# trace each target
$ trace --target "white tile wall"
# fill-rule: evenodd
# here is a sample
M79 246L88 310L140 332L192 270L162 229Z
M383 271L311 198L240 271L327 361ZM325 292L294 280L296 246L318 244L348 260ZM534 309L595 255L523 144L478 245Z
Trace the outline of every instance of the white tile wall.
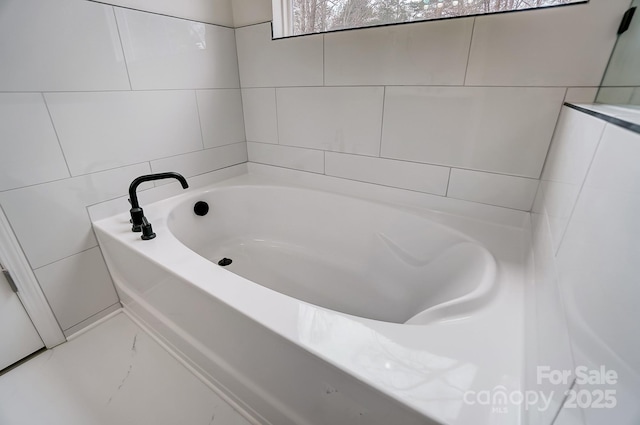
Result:
M242 98L246 136L248 141L271 143L278 143L277 113L276 110L276 93L274 88L256 88L254 89L242 89Z
M85 206L120 196L127 193L129 185L134 178L150 171L148 162L117 169L23 188L0 193L0 202L32 267L37 268L95 246L97 242L92 231Z
M62 91L91 90L126 90L130 88L114 15L111 7L93 2L77 0L3 0L0 16L0 54L3 63L0 69L0 91Z
M390 158L401 159L537 178L540 174L565 92L565 90L556 88L406 87L386 87L384 121L381 156Z
M542 188L544 195L546 209L551 230L554 252L558 249L574 206L606 124L604 121L564 106L552 143L542 177Z
M36 276L53 310L57 312L56 316L64 331L88 317L118 302L118 298L99 248L96 247L35 270Z
M518 177L458 169L452 169L447 196L454 198L500 206L526 211L530 211L538 188L538 180Z
M261 143L247 142L248 154L249 160L252 162L302 170L317 173L324 173L324 152L320 150L316 150L285 146Z
M230 0L193 0L177 2L173 0L107 0L101 2L138 10L153 12L162 15L173 16L190 20L232 27L233 25L233 13Z
M444 196L447 191L450 169L446 167L435 166L408 162L330 152L326 152L326 174L338 177L412 190Z
M555 241L553 261L538 274L548 274L557 280L566 312L571 345L576 364L594 368L603 367L617 372L619 379L615 386L582 386L577 389L585 391L612 389L616 391L617 406L612 409L583 409L584 417L572 415L564 409L559 415L565 423L593 425L601 423L635 424L639 415L635 400L640 390L640 345L636 339L627 337L638 333L636 316L639 293L637 282L640 271L637 260L640 256L637 237L640 232L637 215L640 204L640 172L635 161L640 155L640 135L576 111L564 111L543 176L571 182L573 187L582 187L578 195L564 191L544 190L538 214L544 219L558 208L554 205L563 203L573 207L573 212L565 221L566 232L559 242ZM546 341L546 350L557 350L553 341ZM558 324L546 323L547 330ZM554 231L552 226L547 232L550 238ZM553 179L542 183L557 183Z
M239 89L230 89L228 90L199 90L196 92L200 124L202 129L203 143L205 148L209 148L238 142L245 141L245 128L243 116L242 99L241 94Z
M236 31L247 138L252 141L342 152L530 178L539 178L563 101L588 102L593 100L615 40L619 21L630 0L592 0L584 5L438 22L415 23L407 26L391 26L272 41L269 23L241 28ZM368 146L363 150L355 150L356 137L340 131L344 120L365 120L370 108L357 109L341 96L324 96L322 100L310 86L323 86L327 89L384 86L385 92L381 154ZM233 0L238 26L269 21L272 13L263 0L256 8L249 8L246 0ZM512 195L496 193L483 201L514 206ZM299 88L298 97L283 106L281 87ZM518 208L526 208L532 197L530 189L524 199L517 202ZM397 173L410 174L407 166ZM272 95L276 87L277 99Z
M116 15L133 90L163 89L172 88L176 89L199 88L239 88L239 81L234 30L218 26L131 10L117 9Z
M160 158L202 149L203 147L195 95L193 91L173 91L53 93L44 94L48 106L71 172L74 176L127 165L151 159Z
M0 191L69 177L69 173L43 98L40 93L14 93L10 94L0 94L0 150L2 154L0 158Z
M321 88L281 88L276 90L279 140L280 144L378 156L380 147L380 132L382 121L383 97L383 87L323 87Z
M531 334L527 336L536 342L536 349L528 352L530 369L537 369L537 366L546 366L554 370L575 370L575 364L571 348L570 339L565 316L565 310L558 284L557 271L555 265L555 251L553 247L546 214L541 212L532 214L532 249L534 257L534 276L533 291L529 294L529 301L533 303L534 310L529 318L532 325ZM555 385L548 381L539 380L537 370L530 370L532 375L527 390L542 391L545 396L552 398L548 409L529 408L526 412L529 418L529 424L552 424L555 415L559 410L564 398L564 391L569 390L570 384ZM539 190L540 195L536 200L543 204L542 194ZM544 210L544 205L540 205L540 209Z
M181 174L186 177L190 177L210 172L219 169L242 163L247 161L247 147L246 143L235 143L228 145L204 150L151 161L151 169L152 173L173 171ZM169 180L166 181L159 181L155 184L170 182Z
M234 27L241 27L254 24L267 22L272 20L272 4L271 0L232 0L232 4L234 21Z
M111 282L102 262L86 211L87 205L118 198L117 211L127 210L126 195L130 182L137 176L160 170L182 171L194 186L206 180L213 170L225 167L222 173L247 160L234 30L195 22L117 8L83 0L6 0L0 7L0 55L4 58L0 70L0 91L17 93L0 93L0 203L44 289L56 316L67 332L74 332L90 324L118 303ZM208 21L207 12L222 12L214 18L231 21L231 3L227 0L178 2L135 0L116 0L126 6L185 16L194 13L199 21ZM174 184L156 190L163 196L175 194ZM124 40L128 62L119 36ZM146 183L140 190L154 186ZM133 83L131 88L127 66Z
M410 25L386 27L333 33L325 35L325 85L463 85L473 25L473 18L434 22L427 25Z
M587 4L575 5L570 7L546 9L512 14L506 18L501 15L482 16L476 19L466 81L466 85L519 86L598 86L608 62L610 54L616 40L616 34L622 14L629 6L629 0L592 0Z
M240 71L240 79L243 88L248 87L308 86L318 86L323 84L323 35L294 38L271 41L271 23L265 23L236 29L236 38Z

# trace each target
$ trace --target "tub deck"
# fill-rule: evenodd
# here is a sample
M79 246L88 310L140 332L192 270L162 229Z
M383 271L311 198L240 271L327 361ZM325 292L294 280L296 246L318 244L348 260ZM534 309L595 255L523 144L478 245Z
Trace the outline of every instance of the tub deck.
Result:
M366 417L365 423L385 423L384 410L376 412L376 403L367 404L373 390L408 408L406 423L476 424L493 422L520 424L521 410L516 406L508 406L498 413L489 406L466 403L464 397L468 391L490 391L499 386L508 392L522 390L524 362L524 289L526 284L525 259L529 241L527 227L502 223L525 221L526 214L460 201L444 212L439 198L408 193L406 199L420 198L421 205L403 206L479 241L496 260L496 292L491 301L469 312L420 325L404 325L359 317L320 307L277 292L243 278L263 270L244 269L235 274L194 253L173 236L168 228L167 212L194 195L190 192L143 207L159 237L145 243L128 230L128 217L125 213L93 223L125 309L145 322L217 383L248 404L262 420L284 423L293 418L300 423L315 423L304 414L314 415L301 397L333 398L324 414L335 423L357 423L358 415ZM248 362L280 356L283 364L273 364L273 377L289 373L309 382L307 389L299 388L290 395L295 406L284 406L264 395L264 400L243 388L264 388L270 381L258 382L264 369L253 369ZM248 332L234 335L248 345L253 339L263 353L244 353L235 365L214 350L220 334L205 342L211 332L209 314L212 320L227 320L223 333ZM341 381L349 398L337 401L329 376L318 376L314 366L296 369L298 349L356 379L355 383ZM277 186L294 187L276 175L266 176L258 167L257 171L213 184L204 190L237 186L268 187ZM254 246L228 244L223 252L211 251L212 258L233 255L240 259L262 249L257 242ZM284 353L269 352L270 346L259 347L263 337L258 329L277 335L293 348ZM336 184L323 176L310 176L301 184L332 191ZM291 254L283 247L272 261L288 262ZM208 368L198 363L220 357L224 365ZM368 198L385 202L387 198L363 187ZM186 312L199 311L202 323L184 317ZM234 374L245 385L236 387L224 378ZM217 316L207 310L208 299L217 302ZM313 275L322 264L307 264L302 267ZM247 369L239 370L242 359L247 361ZM245 317L253 325L242 328ZM357 382L365 384L362 397ZM424 208L430 203L435 204L435 209ZM182 340L188 340L193 347L189 348ZM352 181L348 186L361 189ZM192 288L184 291L186 281ZM232 319L231 312L242 315ZM471 217L460 214L465 209Z

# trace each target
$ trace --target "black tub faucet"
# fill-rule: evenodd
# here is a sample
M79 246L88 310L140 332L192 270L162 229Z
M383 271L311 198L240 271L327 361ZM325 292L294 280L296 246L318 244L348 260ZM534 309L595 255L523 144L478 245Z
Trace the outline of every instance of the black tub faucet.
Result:
M151 225L144 216L143 210L139 205L137 194L137 187L144 182L170 178L173 178L177 180L181 183L183 189L187 189L189 186L185 178L180 174L173 172L165 172L140 176L133 180L129 188L129 200L131 204L130 215L131 213L132 232L143 232L142 239L152 239L155 237L155 233L153 233Z

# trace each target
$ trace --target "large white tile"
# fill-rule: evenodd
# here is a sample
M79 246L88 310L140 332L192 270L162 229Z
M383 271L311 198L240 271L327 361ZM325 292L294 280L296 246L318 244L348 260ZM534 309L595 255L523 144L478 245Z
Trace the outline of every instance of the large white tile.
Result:
M284 88L276 90L279 139L281 144L351 153L378 156L380 147L380 133L384 92L382 87L324 87L322 88Z
M532 207L538 186L538 180L518 177L457 169L453 168L451 174L447 196L449 197L527 211Z
M148 13L118 8L116 14L130 78L133 89L178 89L201 88L239 88L239 81L234 29Z
M554 249L557 253L576 201L606 124L605 121L564 106L561 113L544 169L541 185L544 195L545 207L548 215Z
M32 267L37 268L97 245L85 206L128 194L128 186L135 177L150 172L148 162L118 169L23 188L0 193L0 202ZM125 203L123 210L128 210Z
M629 5L629 0L592 0L588 3L560 8L551 8L519 13L490 15L476 18L466 81L466 85L526 86L599 86L616 39L616 33L622 15Z
M640 246L637 241L637 236L640 232L640 222L636 219L640 208L640 171L635 160L640 154L640 135L608 124L602 138L557 256L562 286L568 303L574 344L597 365L604 364L618 372L622 380L628 380L617 387L620 404L616 412L609 412L620 419L607 422L632 423L621 419L633 409L637 419L637 404L622 406L622 398L634 393L623 394L628 386L635 387L635 394L640 390L640 343L637 339L627 337L638 333L637 321L628 319L636 314L637 302L640 292L638 285Z
M69 177L69 173L45 104L41 94L26 94L0 94L0 150L2 154L0 158L0 191L54 180Z
M326 174L350 179L423 192L445 196L447 190L450 168L402 161L326 152Z
M196 92L197 96L198 108L203 139L205 148L220 146L232 143L241 142L245 141L245 131L241 93L239 89L230 89L226 90L200 90Z
M570 336L567 325L562 297L559 289L555 255L546 214L534 214L532 216L532 245L534 257L534 280L532 296L535 305L534 312L530 320L534 322L533 333L530 337L536 339L536 350L529 353L530 357L529 367L534 369L532 379L527 390L540 391L551 400L547 409L537 409L545 404L529 407L530 424L552 424L554 416L559 409L564 399L564 392L569 389L571 382L564 384L556 384L540 379L536 369L540 366L545 366L553 370L574 370L575 366L570 343Z
M566 89L553 88L444 87L386 87L381 155L386 157L537 178L540 174L563 100Z
M606 122L595 117L567 107L563 107L560 116L553 138L542 177L545 180L551 180L563 183L580 185L584 180L605 127Z
M640 194L640 167L638 167L638 158L640 158L640 135L612 124L607 124L586 181L585 186L620 192Z
M272 2L269 0L232 0L232 5L234 21L234 27L239 27L272 21Z
M242 142L218 147L162 159L151 161L151 168L153 173L174 171L179 173L186 177L191 177L234 165L247 161L247 150L246 143ZM165 182L170 182L170 180L166 180Z
M109 4L145 11L192 20L227 26L233 26L233 11L229 0L193 0L176 2L175 0L108 0Z
M59 323L63 330L67 329L108 307L117 302L118 298L106 266L99 248L96 247L35 270L36 276Z
M0 91L64 91L87 90L128 90L130 86L112 7L92 2L77 0L61 0L54 2L46 0L3 0L0 11L0 55L2 62L0 69Z
M121 313L85 333L41 355L0 377L0 422L7 425L27 424L72 425L154 424L159 425L191 424L200 425L249 425L248 421L241 416L125 315Z
M578 198L582 184L564 183L546 180L541 180L540 185L544 198L544 203L548 218L554 252L557 252L565 232L576 202Z
M45 97L72 175L83 174L198 150L203 147L195 95L194 91L146 91L139 92L46 93Z
M325 85L463 85L464 81L473 24L473 18L395 26L340 32L325 35Z
M261 143L247 142L249 161L259 163L319 173L324 173L324 151Z
M246 89L242 88L242 99L247 142L248 141L270 143L278 143L278 135L276 105L276 94L274 88L258 88Z
M323 40L322 35L316 35L278 40L271 40L271 23L265 23L236 29L236 38L239 68L242 87L307 86L318 86L323 85Z

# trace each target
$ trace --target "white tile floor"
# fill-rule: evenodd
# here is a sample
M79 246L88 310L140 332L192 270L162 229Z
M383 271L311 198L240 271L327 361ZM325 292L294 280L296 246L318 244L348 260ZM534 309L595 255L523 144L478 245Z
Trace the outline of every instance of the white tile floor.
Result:
M120 313L105 322L72 340L38 356L0 377L0 425L33 425L37 424L56 425L176 425L250 425L246 420L185 368L124 314Z

